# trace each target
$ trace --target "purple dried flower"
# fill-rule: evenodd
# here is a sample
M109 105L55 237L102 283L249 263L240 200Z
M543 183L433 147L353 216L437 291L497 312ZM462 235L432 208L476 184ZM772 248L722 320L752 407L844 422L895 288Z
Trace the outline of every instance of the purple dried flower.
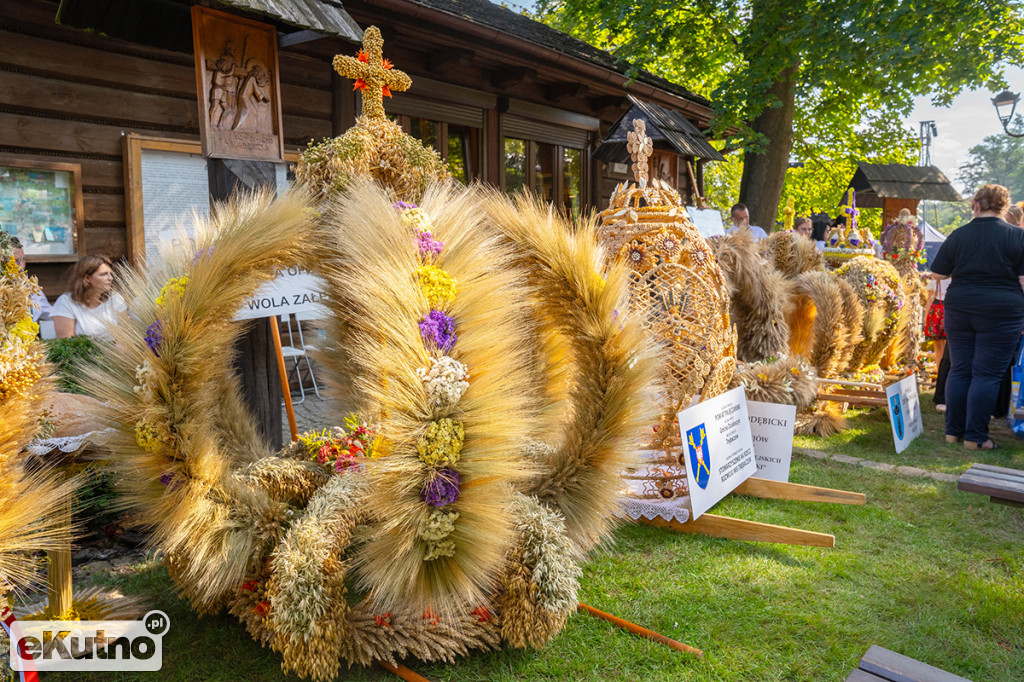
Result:
M429 312L419 324L421 334L425 341L432 341L441 350L447 352L452 348L457 340L454 319L450 316L441 311L434 309Z
M393 208L399 211L416 208L418 207L417 204L404 202L405 201L399 201L392 204Z
M159 354L157 348L163 342L162 329L162 321L158 319L149 326L146 331L145 340L148 346L155 355L159 358Z
M443 249L444 243L434 239L430 232L422 232L417 235L417 244L420 256L425 259L427 259L438 256Z
M214 251L214 247L213 246L198 250L194 255L192 261L192 265L195 266L202 259L213 255Z
M436 507L442 507L458 500L460 494L461 476L454 468L443 468L436 471L432 477L426 483L421 492L422 499L427 503Z

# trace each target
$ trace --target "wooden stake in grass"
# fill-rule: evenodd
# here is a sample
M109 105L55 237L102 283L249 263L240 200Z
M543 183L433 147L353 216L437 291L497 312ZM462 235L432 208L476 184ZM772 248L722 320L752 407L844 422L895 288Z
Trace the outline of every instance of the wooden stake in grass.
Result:
M382 667L408 682L430 682L428 679L416 673L410 669L400 664L395 665L383 660L378 660L377 663Z
M621 628L639 636L659 642L673 649L694 654L698 658L703 658L703 651L692 647L607 613L580 602L578 606L593 616L606 620Z

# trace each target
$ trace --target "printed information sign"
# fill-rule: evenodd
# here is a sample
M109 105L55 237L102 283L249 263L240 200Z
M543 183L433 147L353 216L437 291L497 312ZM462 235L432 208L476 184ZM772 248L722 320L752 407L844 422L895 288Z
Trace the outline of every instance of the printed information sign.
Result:
M886 403L893 435L896 452L901 453L917 437L923 432L923 421L919 401L916 376L911 375L886 387Z
M324 305L326 283L321 278L305 270L298 268L290 268L280 272L274 280L261 287L252 298L246 301L234 317L239 320L246 319L264 318L272 315L283 316L293 314L312 313L314 317L327 317Z
M796 409L795 405L789 405L748 401L747 407L757 468L756 477L783 482L788 482L791 462Z
M696 519L757 471L745 396L743 386L738 387L680 412L678 418L691 504L691 519Z

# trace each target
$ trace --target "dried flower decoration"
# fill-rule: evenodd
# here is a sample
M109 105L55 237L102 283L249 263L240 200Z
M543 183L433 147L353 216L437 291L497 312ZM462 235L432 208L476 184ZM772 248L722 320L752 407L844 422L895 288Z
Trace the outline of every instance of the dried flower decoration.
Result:
M190 280L191 279L187 275L179 277L172 278L162 287L156 300L156 306L165 307L172 297L176 298L181 298Z
M454 318L438 310L431 310L418 325L423 339L433 343L436 348L444 352L451 350L457 340Z
M34 341L39 332L39 326L34 321L30 315L23 318L11 328L11 332L14 337L26 343Z
M438 240L434 239L430 232L422 232L417 235L417 246L420 257L424 260L429 261L438 256L443 249L444 243Z
M457 292L457 282L445 271L433 265L424 265L417 268L416 275L419 284L431 307L435 309L449 305L454 302Z
M420 460L429 466L434 467L451 466L457 464L461 456L464 440L464 430L462 424L449 418L444 418L430 422L425 434L418 439L416 447Z
M412 207L402 210L399 217L402 225L419 233L432 231L432 223L430 217L420 209L414 205ZM397 202L401 204L406 202Z
M162 321L158 319L151 324L147 329L145 335L145 340L147 345L154 354L155 356L159 357L158 348L163 341L162 326Z
M444 355L437 358L432 358L430 367L417 369L417 376L424 382L429 402L432 409L444 410L456 405L469 387L468 379L469 375L468 368L465 364L455 360L449 356Z
M423 501L435 507L442 507L458 501L462 479L460 475L455 469L446 467L435 471L422 490L421 494Z
M161 440L158 432L150 423L143 421L138 421L135 426L135 439L140 448L147 451L155 451L161 446Z

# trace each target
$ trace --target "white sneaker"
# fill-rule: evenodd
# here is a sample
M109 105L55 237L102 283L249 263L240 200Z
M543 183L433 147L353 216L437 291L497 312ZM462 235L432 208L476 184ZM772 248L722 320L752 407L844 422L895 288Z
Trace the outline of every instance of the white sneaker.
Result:
M946 405L944 404L936 404L935 407L936 411L945 413L946 409Z

